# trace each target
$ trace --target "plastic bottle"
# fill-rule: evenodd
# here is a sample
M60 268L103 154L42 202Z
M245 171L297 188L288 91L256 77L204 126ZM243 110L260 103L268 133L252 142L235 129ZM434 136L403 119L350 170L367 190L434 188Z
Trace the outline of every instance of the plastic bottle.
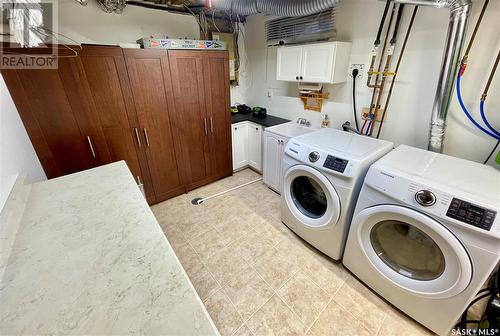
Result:
M328 128L330 124L330 120L329 119L328 114L324 114L323 119L321 125L322 128Z

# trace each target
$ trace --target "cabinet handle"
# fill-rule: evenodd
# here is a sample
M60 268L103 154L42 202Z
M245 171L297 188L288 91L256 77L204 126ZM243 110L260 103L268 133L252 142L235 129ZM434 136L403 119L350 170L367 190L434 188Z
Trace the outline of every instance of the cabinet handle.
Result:
M211 133L215 133L213 131L213 119L211 115L210 120L210 125Z
M302 78L304 77L300 76L300 80L304 79Z
M205 117L204 120L204 126L205 134L208 135L207 126L207 121Z
M134 132L136 137L137 143L139 147L142 147L142 145L140 140L139 133L137 128L134 128Z
M296 80L299 80L299 76L296 76Z
M148 135L147 129L145 127L143 130L146 142L146 144L149 148L150 145Z
M90 136L87 136L87 141L93 157L95 158L96 156L92 143Z

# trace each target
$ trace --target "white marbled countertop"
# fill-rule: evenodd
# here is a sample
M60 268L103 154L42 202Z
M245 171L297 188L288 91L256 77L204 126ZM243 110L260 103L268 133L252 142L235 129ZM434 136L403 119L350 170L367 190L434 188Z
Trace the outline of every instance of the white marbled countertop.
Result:
M19 197L24 203L24 212L18 223L17 233L8 254L2 249L2 277L0 283L0 335L36 334L109 335L139 334L146 335L219 335L215 327L137 186L125 163L121 161L94 169L31 185L28 197Z

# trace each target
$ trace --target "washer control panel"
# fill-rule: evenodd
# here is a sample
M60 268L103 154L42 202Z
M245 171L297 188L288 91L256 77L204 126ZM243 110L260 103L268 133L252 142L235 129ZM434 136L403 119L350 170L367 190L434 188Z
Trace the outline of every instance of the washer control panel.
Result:
M344 173L348 163L348 160L343 159L328 155L324 162L323 167L342 173Z
M490 230L496 216L496 211L491 210L483 208L457 198L453 198L449 207L447 211L446 216L488 231Z

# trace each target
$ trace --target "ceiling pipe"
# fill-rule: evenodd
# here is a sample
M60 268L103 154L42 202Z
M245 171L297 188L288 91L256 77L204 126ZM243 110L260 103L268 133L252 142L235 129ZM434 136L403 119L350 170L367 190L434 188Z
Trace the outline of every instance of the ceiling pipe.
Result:
M447 121L447 116L454 88L455 79L458 69L462 49L465 39L465 34L469 15L472 4L471 0L395 0L395 2L400 3L422 6L429 6L439 8L449 8L450 12L450 18L440 73L433 106L429 133L428 150L441 153L443 150L444 139Z

